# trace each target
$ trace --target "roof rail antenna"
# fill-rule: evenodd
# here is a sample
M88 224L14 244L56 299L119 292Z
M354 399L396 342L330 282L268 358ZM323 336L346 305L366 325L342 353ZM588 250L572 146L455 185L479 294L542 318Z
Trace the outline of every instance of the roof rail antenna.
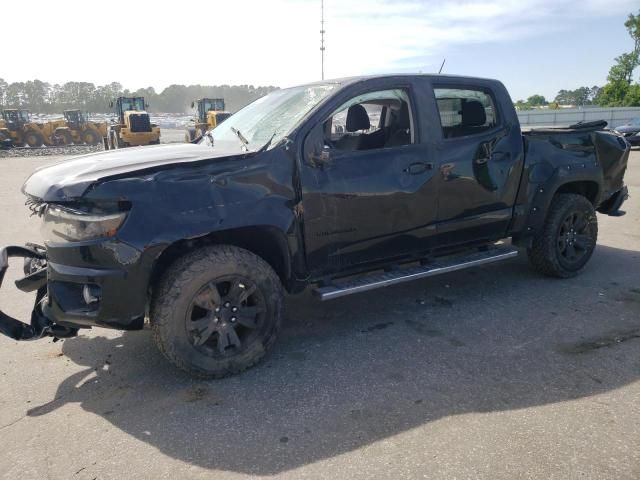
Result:
M442 71L446 61L446 58L444 58L440 68L438 72L439 75Z

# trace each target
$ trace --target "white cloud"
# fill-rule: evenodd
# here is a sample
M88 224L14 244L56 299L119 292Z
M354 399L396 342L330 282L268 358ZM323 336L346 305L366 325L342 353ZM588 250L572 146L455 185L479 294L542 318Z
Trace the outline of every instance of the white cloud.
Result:
M3 5L3 18L15 18L21 21L3 23L3 38L20 39L18 51L3 56L0 75L9 81L37 78L52 82L83 80L99 83L118 81L131 88L147 86L162 88L172 83L198 83L207 84L236 83L285 85L318 79L320 75L319 31L320 27L320 0L217 0L212 2L158 3L111 0L107 2L68 1L63 6L42 0L30 2L29 16L25 18L23 5L13 0ZM576 19L626 13L637 8L636 1L569 0L564 2L536 0L468 1L441 1L326 0L327 59L326 72L330 77L406 68L434 70L424 65L414 65L406 59L432 57L435 65L439 63L442 51L451 46L504 41L564 29Z

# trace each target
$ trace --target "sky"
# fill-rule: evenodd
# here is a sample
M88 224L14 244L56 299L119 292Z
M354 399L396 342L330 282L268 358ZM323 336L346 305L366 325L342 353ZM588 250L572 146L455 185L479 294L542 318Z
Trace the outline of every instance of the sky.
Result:
M30 0L28 16L21 2L10 0L3 2L2 38L19 42L0 62L0 77L9 82L38 79L52 83L87 81L98 85L117 81L130 89L153 86L158 92L170 84L238 84L288 86L321 79L320 24L320 0L214 0L206 2L163 2L110 0L103 2L69 0L55 3L42 0ZM325 0L325 78L392 72L437 72L445 57L444 73L496 78L504 82L515 101L537 93L552 99L559 90L604 84L615 57L632 49L632 42L623 25L628 13L638 11L638 0L476 0L434 0L412 1L388 0Z

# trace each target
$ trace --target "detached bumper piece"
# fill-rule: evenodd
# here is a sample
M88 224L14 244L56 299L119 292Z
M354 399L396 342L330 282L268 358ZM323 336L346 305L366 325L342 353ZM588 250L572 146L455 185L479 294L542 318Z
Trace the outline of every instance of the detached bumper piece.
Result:
M42 304L47 301L46 295L47 291L47 269L44 248L36 245L31 245L27 247L10 246L0 249L0 288L9 265L8 260L13 257L24 257L24 266L25 276L15 282L17 288L26 292L37 291L35 304L31 316L29 325L6 314L0 310L0 333L18 341L38 339L47 336L52 336L56 338L65 338L77 335L77 329L75 328L57 325L49 320L42 312Z
M622 205L629 197L628 191L628 187L624 186L622 189L615 193L612 197L602 204L598 210L601 213L606 214L610 216L622 216L626 213L620 209Z

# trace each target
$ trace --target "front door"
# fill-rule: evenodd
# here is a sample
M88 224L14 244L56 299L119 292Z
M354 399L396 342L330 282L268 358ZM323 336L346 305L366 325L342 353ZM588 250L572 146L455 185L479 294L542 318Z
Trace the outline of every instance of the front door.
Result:
M421 143L416 127L414 107L409 89L400 87L356 94L312 130L305 142L301 178L305 244L309 270L326 273L395 256L402 257L430 248L435 237L436 203L436 190L434 176L435 163L429 148Z

